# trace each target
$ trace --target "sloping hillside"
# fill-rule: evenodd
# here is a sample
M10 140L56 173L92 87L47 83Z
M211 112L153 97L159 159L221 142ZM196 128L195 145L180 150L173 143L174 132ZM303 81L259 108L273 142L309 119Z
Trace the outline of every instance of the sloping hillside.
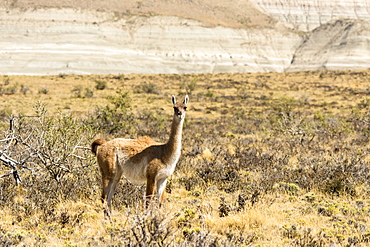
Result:
M370 2L366 0L332 0L328 1L322 0L278 0L280 1L272 0L252 0L253 3L260 8L263 12L272 17L283 22L286 25L296 30L310 31L334 20L344 19L361 20L370 21Z
M232 0L228 1L218 0L196 0L192 1L184 0L157 0L145 1L127 0L123 1L111 0L101 1L87 0L76 1L72 0L34 0L36 1L25 0L9 1L0 4L0 7L9 8L34 9L47 8L68 8L84 10L97 10L101 11L114 12L119 15L139 15L150 16L155 15L176 16L181 18L197 20L207 25L212 26L220 25L230 27L257 26L272 26L276 21L267 14L262 13L254 4L248 1L244 1Z
M0 2L0 31L2 35L0 42L0 74L57 74L66 73L87 74L148 73L196 73L239 72L275 72L326 69L350 69L367 68L370 58L367 54L370 49L369 20L364 14L369 8L365 0L353 2L340 0L327 4L316 1L264 1L260 0L242 1L192 1L178 0L166 1L162 0L150 1L77 1L63 0L59 1L45 0L30 1L26 0L12 1ZM346 21L336 19L347 17Z
M274 28L233 28L225 26L219 26L211 27L199 21L171 16L152 15L148 16L121 14L110 12L74 9L73 8L21 9L17 8L3 11L0 21L0 29L3 38L0 42L0 58L1 63L0 73L7 74L49 74L70 73L85 74L97 73L101 74L118 73L192 73L282 71L290 64L291 56L300 43L301 37L295 33L287 31L283 32Z
M370 56L370 48L369 44L370 30L370 22L358 20L339 20L333 21L321 26L309 33L295 53L293 57L291 66L286 71L318 70L358 69L369 68Z

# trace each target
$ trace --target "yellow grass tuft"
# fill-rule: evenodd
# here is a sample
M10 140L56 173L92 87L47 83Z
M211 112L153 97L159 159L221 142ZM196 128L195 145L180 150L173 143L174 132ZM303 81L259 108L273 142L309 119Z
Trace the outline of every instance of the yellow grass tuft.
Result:
M201 158L208 160L212 160L214 156L214 154L207 148L205 148L201 154L201 156L200 154Z

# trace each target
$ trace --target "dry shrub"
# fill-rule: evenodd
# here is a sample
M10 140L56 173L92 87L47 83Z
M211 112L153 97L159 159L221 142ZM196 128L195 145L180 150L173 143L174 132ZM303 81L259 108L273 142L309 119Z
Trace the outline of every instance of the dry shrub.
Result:
M350 115L331 114L326 115L320 112L300 111L305 102L288 98L279 98L276 103L269 97L252 98L248 96L247 101L267 108L264 112L236 108L234 115L213 120L200 116L196 119L187 118L184 128L183 153L166 191L185 188L193 199L191 203L179 201L185 205L194 205L194 215L202 211L224 219L247 212L253 207L267 205L265 198L272 198L279 193L299 201L308 192L321 192L330 198L342 197L359 198L359 187L362 195L369 195L370 169L368 165L369 153L369 115L354 111ZM128 93L120 91L117 97L111 97L109 106L97 107L95 112L84 119L71 115L50 116L40 107L35 117L14 117L11 128L7 122L0 144L3 171L0 186L0 205L13 213L17 222L21 222L31 215L41 214L41 222L54 223L70 227L84 218L77 212L60 211L57 206L62 202L84 200L95 202L100 196L100 175L89 147L94 135L98 132L109 135L128 136L147 135L159 140L167 140L169 120L163 117L164 110L132 112ZM143 213L136 207L141 207L145 186L132 184L123 178L118 187L113 201L114 209L127 213L127 223L108 229L110 237L98 237L89 240L91 245L166 246L234 246L258 242L258 236L252 232L242 232L215 233L206 226L198 227L200 220L189 217L182 221L169 213L158 214L154 212ZM319 232L298 225L282 228L278 237L285 239L293 246L315 246L326 245L334 238L340 238L343 244L368 243L369 239L367 231L360 232L359 237L325 237ZM345 208L333 209L320 200L309 198L303 201L309 205L301 209L308 214L317 214L321 217L352 216L360 217L367 212ZM0 243L4 245L17 244L25 238L22 234L6 235L0 228ZM199 206L204 194L216 197L214 204L206 210ZM180 90L191 91L195 94L196 89L188 87L188 83ZM354 229L356 224L349 224L348 229ZM211 98L216 102L221 99L217 96ZM173 195L172 202L177 200Z
M89 143L93 135L92 130L84 125L79 119L71 115L48 116L44 106L38 104L35 116L25 116L11 117L9 129L4 132L3 140L0 144L2 163L6 168L2 173L3 179L7 179L7 183L1 183L1 195L0 200L5 204L10 206L7 202L17 200L16 198L24 198L14 205L15 212L20 206L24 215L29 215L38 210L45 212L45 217L51 216L54 206L59 202L67 199L74 200L81 198L90 198L96 194L93 184L96 184L97 170L93 165L94 161L90 152Z

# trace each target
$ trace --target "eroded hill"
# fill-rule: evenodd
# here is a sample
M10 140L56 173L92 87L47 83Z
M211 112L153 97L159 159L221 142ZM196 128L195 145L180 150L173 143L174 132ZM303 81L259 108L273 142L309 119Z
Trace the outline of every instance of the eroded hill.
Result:
M298 1L290 2L253 0L241 3L237 1L164 1L160 0L147 2L133 1L57 1L45 0L31 1L21 0L19 1L8 1L0 5L0 29L2 36L0 43L0 74L70 74L171 73L268 72L312 70L365 69L370 63L370 44L369 15L363 14L370 9L366 1L336 1L326 4L319 1Z

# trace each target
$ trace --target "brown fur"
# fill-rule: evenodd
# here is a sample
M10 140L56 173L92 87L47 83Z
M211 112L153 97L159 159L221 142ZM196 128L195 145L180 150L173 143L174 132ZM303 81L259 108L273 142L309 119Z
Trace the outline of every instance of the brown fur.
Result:
M102 144L106 143L106 140L102 139L97 139L92 143L91 148L91 150L94 155L96 155L98 146L102 145Z
M124 139L120 138L114 139L108 142L102 139L95 140L92 144L91 151L96 155L102 176L102 201L107 204L106 212L108 216L111 209L111 200L118 182L122 175L130 181L147 181L146 193L147 203L154 197L156 188L158 199L163 203L164 193L164 189L168 178L173 172L180 155L181 149L181 142L182 130L188 99L187 95L183 103L176 103L174 95L172 99L174 106L174 115L171 127L171 133L168 142L163 144L155 141L148 137L136 139Z

